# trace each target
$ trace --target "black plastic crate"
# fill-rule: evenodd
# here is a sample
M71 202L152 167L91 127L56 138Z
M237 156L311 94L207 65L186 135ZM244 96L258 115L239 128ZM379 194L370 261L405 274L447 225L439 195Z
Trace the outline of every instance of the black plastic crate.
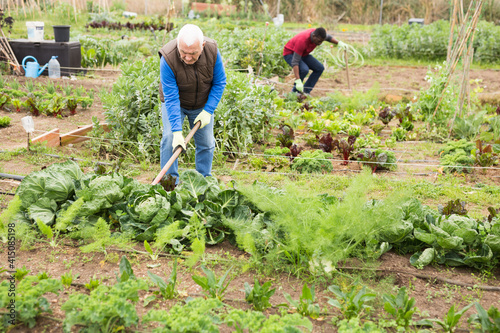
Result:
M61 75L69 76L71 74L75 74L80 72L85 73L81 68L81 46L80 42L56 42L53 40L42 41L36 42L25 39L17 39L13 40L10 40L9 43L20 65L22 64L22 60L27 56L32 56L36 58L41 67L48 63L52 56L58 56L57 60L60 64L61 68ZM42 73L42 75L48 75L48 66Z

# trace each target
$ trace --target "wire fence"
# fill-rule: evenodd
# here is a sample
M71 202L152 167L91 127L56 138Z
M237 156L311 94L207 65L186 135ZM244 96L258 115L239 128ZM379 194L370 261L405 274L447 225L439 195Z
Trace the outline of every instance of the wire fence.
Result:
M469 170L500 170L500 167L486 167L478 166L456 165L442 165L438 163L440 161L418 160L410 160L405 162L401 162L403 157L409 150L402 151L392 151L401 153L401 155L395 163L387 162L382 164L390 166L402 167L433 168L437 169L446 168L450 169L457 168ZM224 150L220 150L217 152L232 156L256 157L265 158L273 158L296 159L323 161L328 161L333 163L362 164L367 165L376 164L374 165L381 164L380 162L338 159L334 158L311 158L298 156L293 157L282 155L273 155L255 152L245 152ZM122 143L134 145L138 147L139 143L132 141L126 141L114 139L76 135L66 135L68 136L90 140L96 140L105 141L111 143ZM151 143L148 145L159 147L160 144ZM399 174L415 174L412 172L408 171ZM48 133L47 131L35 130L35 132ZM386 171L386 173L392 173L397 174L399 172L391 171ZM492 176L496 178L500 178L500 176ZM189 150L194 149L189 147L187 149Z

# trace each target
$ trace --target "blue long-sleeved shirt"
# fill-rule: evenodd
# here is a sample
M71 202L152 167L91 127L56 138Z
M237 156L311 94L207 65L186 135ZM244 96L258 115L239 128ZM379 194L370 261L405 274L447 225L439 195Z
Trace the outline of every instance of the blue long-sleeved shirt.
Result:
M160 65L160 80L162 85L166 109L172 132L183 130L182 129L180 108L179 91L174 74L164 58L161 56ZM212 86L208 99L204 107L204 110L211 114L213 114L222 96L226 83L226 76L221 56L219 50L217 50L217 58L214 66Z

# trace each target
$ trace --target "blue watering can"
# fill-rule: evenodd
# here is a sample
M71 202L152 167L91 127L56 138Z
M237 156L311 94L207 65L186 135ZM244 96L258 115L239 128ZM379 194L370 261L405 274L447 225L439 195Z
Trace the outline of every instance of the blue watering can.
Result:
M22 62L22 66L25 71L25 76L28 77L37 78L45 69L48 65L48 63L41 67L37 61L37 59L32 56L26 56L23 60ZM33 59L35 61L30 61L25 66L25 61L29 59Z

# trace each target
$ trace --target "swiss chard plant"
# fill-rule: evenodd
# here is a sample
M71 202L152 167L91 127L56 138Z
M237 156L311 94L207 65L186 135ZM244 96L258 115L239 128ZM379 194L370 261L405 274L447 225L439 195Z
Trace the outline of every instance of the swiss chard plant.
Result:
M292 146L294 138L295 138L293 129L286 125L285 125L281 127L281 131L282 132L277 135L277 139L281 146L284 147L289 148Z
M431 321L433 321L437 323L445 332L451 333L455 331L459 323L459 321L463 315L469 308L473 306L473 302L460 310L458 311L457 312L458 308L455 304L449 310L444 318L445 319L435 319Z
M471 155L475 158L476 164L482 167L490 167L497 163L498 157L494 154L492 145L488 144L484 145L481 140L476 140L476 149L471 150Z
M392 119L394 118L395 114L395 112L388 106L387 106L379 112L378 118L387 126Z
M389 151L385 151L381 149L377 149L373 150L373 149L366 148L360 152L357 156L358 161L360 161L365 165L371 168L373 174L377 170L394 170L397 168L395 154Z
M352 153L355 149L354 144L356 141L357 137L355 136L348 136L347 140L343 138L339 140L334 140L333 143L334 147L336 147L341 155L344 161L340 164L345 165L347 165Z

